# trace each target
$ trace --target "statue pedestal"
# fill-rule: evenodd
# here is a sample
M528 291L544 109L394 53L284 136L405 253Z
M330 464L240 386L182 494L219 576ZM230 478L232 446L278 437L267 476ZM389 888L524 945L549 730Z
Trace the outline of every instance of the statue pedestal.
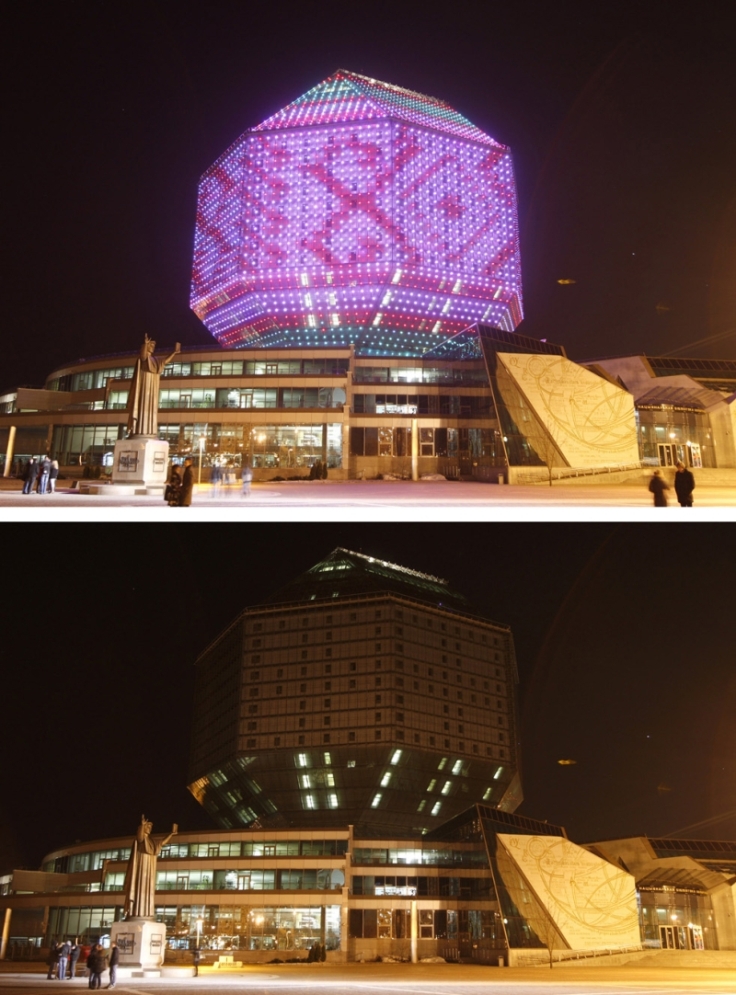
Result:
M134 437L116 441L114 448L114 459L112 477L112 484L128 484L147 487L165 487L168 473L168 456L169 446L168 442L145 436Z
M120 952L119 963L122 968L154 969L160 968L164 960L166 944L166 926L151 919L138 917L132 917L123 921L113 923L111 929L111 941L117 943Z

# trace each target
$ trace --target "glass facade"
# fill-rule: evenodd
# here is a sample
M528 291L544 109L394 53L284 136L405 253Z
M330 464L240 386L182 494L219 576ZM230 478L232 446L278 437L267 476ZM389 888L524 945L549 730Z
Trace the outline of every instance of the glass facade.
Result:
M637 426L640 452L643 460L652 465L673 466L681 459L687 467L716 467L716 457L709 417L706 411L680 408L667 405L658 405L654 407L637 406Z
M639 911L642 942L645 947L652 948L710 950L719 949L711 899L709 895L702 892L688 891L671 888L657 890L642 889L639 893Z

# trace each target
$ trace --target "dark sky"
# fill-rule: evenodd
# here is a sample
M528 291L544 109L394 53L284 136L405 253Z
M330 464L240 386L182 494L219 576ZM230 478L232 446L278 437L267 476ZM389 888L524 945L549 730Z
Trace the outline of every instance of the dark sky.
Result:
M197 178L235 138L341 67L444 98L481 128L513 148L518 183L526 316L520 331L562 342L574 360L639 351L736 357L736 76L732 5L722 2L581 2L457 0L443 4L416 0L200 2L137 0L30 2L15 6L4 48L4 342L0 387L40 383L55 365L79 357L137 349L144 332L164 343L212 341L187 306Z
M564 825L572 839L582 841L641 833L736 839L736 687L733 628L735 533L731 525L554 524L261 524L245 524L49 524L23 528L22 543L5 563L16 582L6 585L0 605L3 652L0 729L3 780L0 816L0 866L38 866L44 853L68 843L131 833L144 811L161 831L176 820L185 829L210 828L210 820L185 790L194 663L196 656L245 606L256 603L340 545L445 577L495 620L512 625L519 664L524 791L523 814ZM3 525L0 534L6 554L17 541L18 526Z

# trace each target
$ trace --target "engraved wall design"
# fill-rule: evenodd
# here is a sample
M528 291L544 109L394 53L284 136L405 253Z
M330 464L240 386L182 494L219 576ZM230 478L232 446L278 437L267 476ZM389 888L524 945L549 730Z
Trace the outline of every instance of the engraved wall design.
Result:
M571 466L586 467L635 463L639 461L633 395L561 356L498 353L498 358Z
M498 834L498 841L516 865L566 941L572 949L592 949L616 946L638 946L640 942L634 877L604 860L563 838Z

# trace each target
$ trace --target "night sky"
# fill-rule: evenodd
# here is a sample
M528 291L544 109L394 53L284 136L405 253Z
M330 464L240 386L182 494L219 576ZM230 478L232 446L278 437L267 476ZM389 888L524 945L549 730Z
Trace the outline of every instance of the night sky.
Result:
M15 6L4 50L4 341L0 388L40 384L55 366L78 357L137 350L145 332L165 343L203 344L213 340L188 308L197 178L233 140L341 67L442 98L514 152L519 198L526 317L519 331L563 343L573 360L636 352L736 357L736 78L732 4L707 2L687 6L664 2L528 2L371 0L358 4L322 0L185 3L126 0L31 2Z
M189 830L213 825L185 789L194 658L244 607L257 603L340 545L446 578L492 618L512 626L519 663L524 800L520 813L563 825L577 842L639 834L736 839L736 689L733 618L736 533L727 525L561 524L374 524L190 524L51 524L22 528L22 545L9 557L19 526L0 527L8 572L14 575L0 602L0 630L3 634L0 739L3 779L0 815L0 873L9 866L38 866L45 852L73 842L133 833L143 811L162 832L174 821Z

